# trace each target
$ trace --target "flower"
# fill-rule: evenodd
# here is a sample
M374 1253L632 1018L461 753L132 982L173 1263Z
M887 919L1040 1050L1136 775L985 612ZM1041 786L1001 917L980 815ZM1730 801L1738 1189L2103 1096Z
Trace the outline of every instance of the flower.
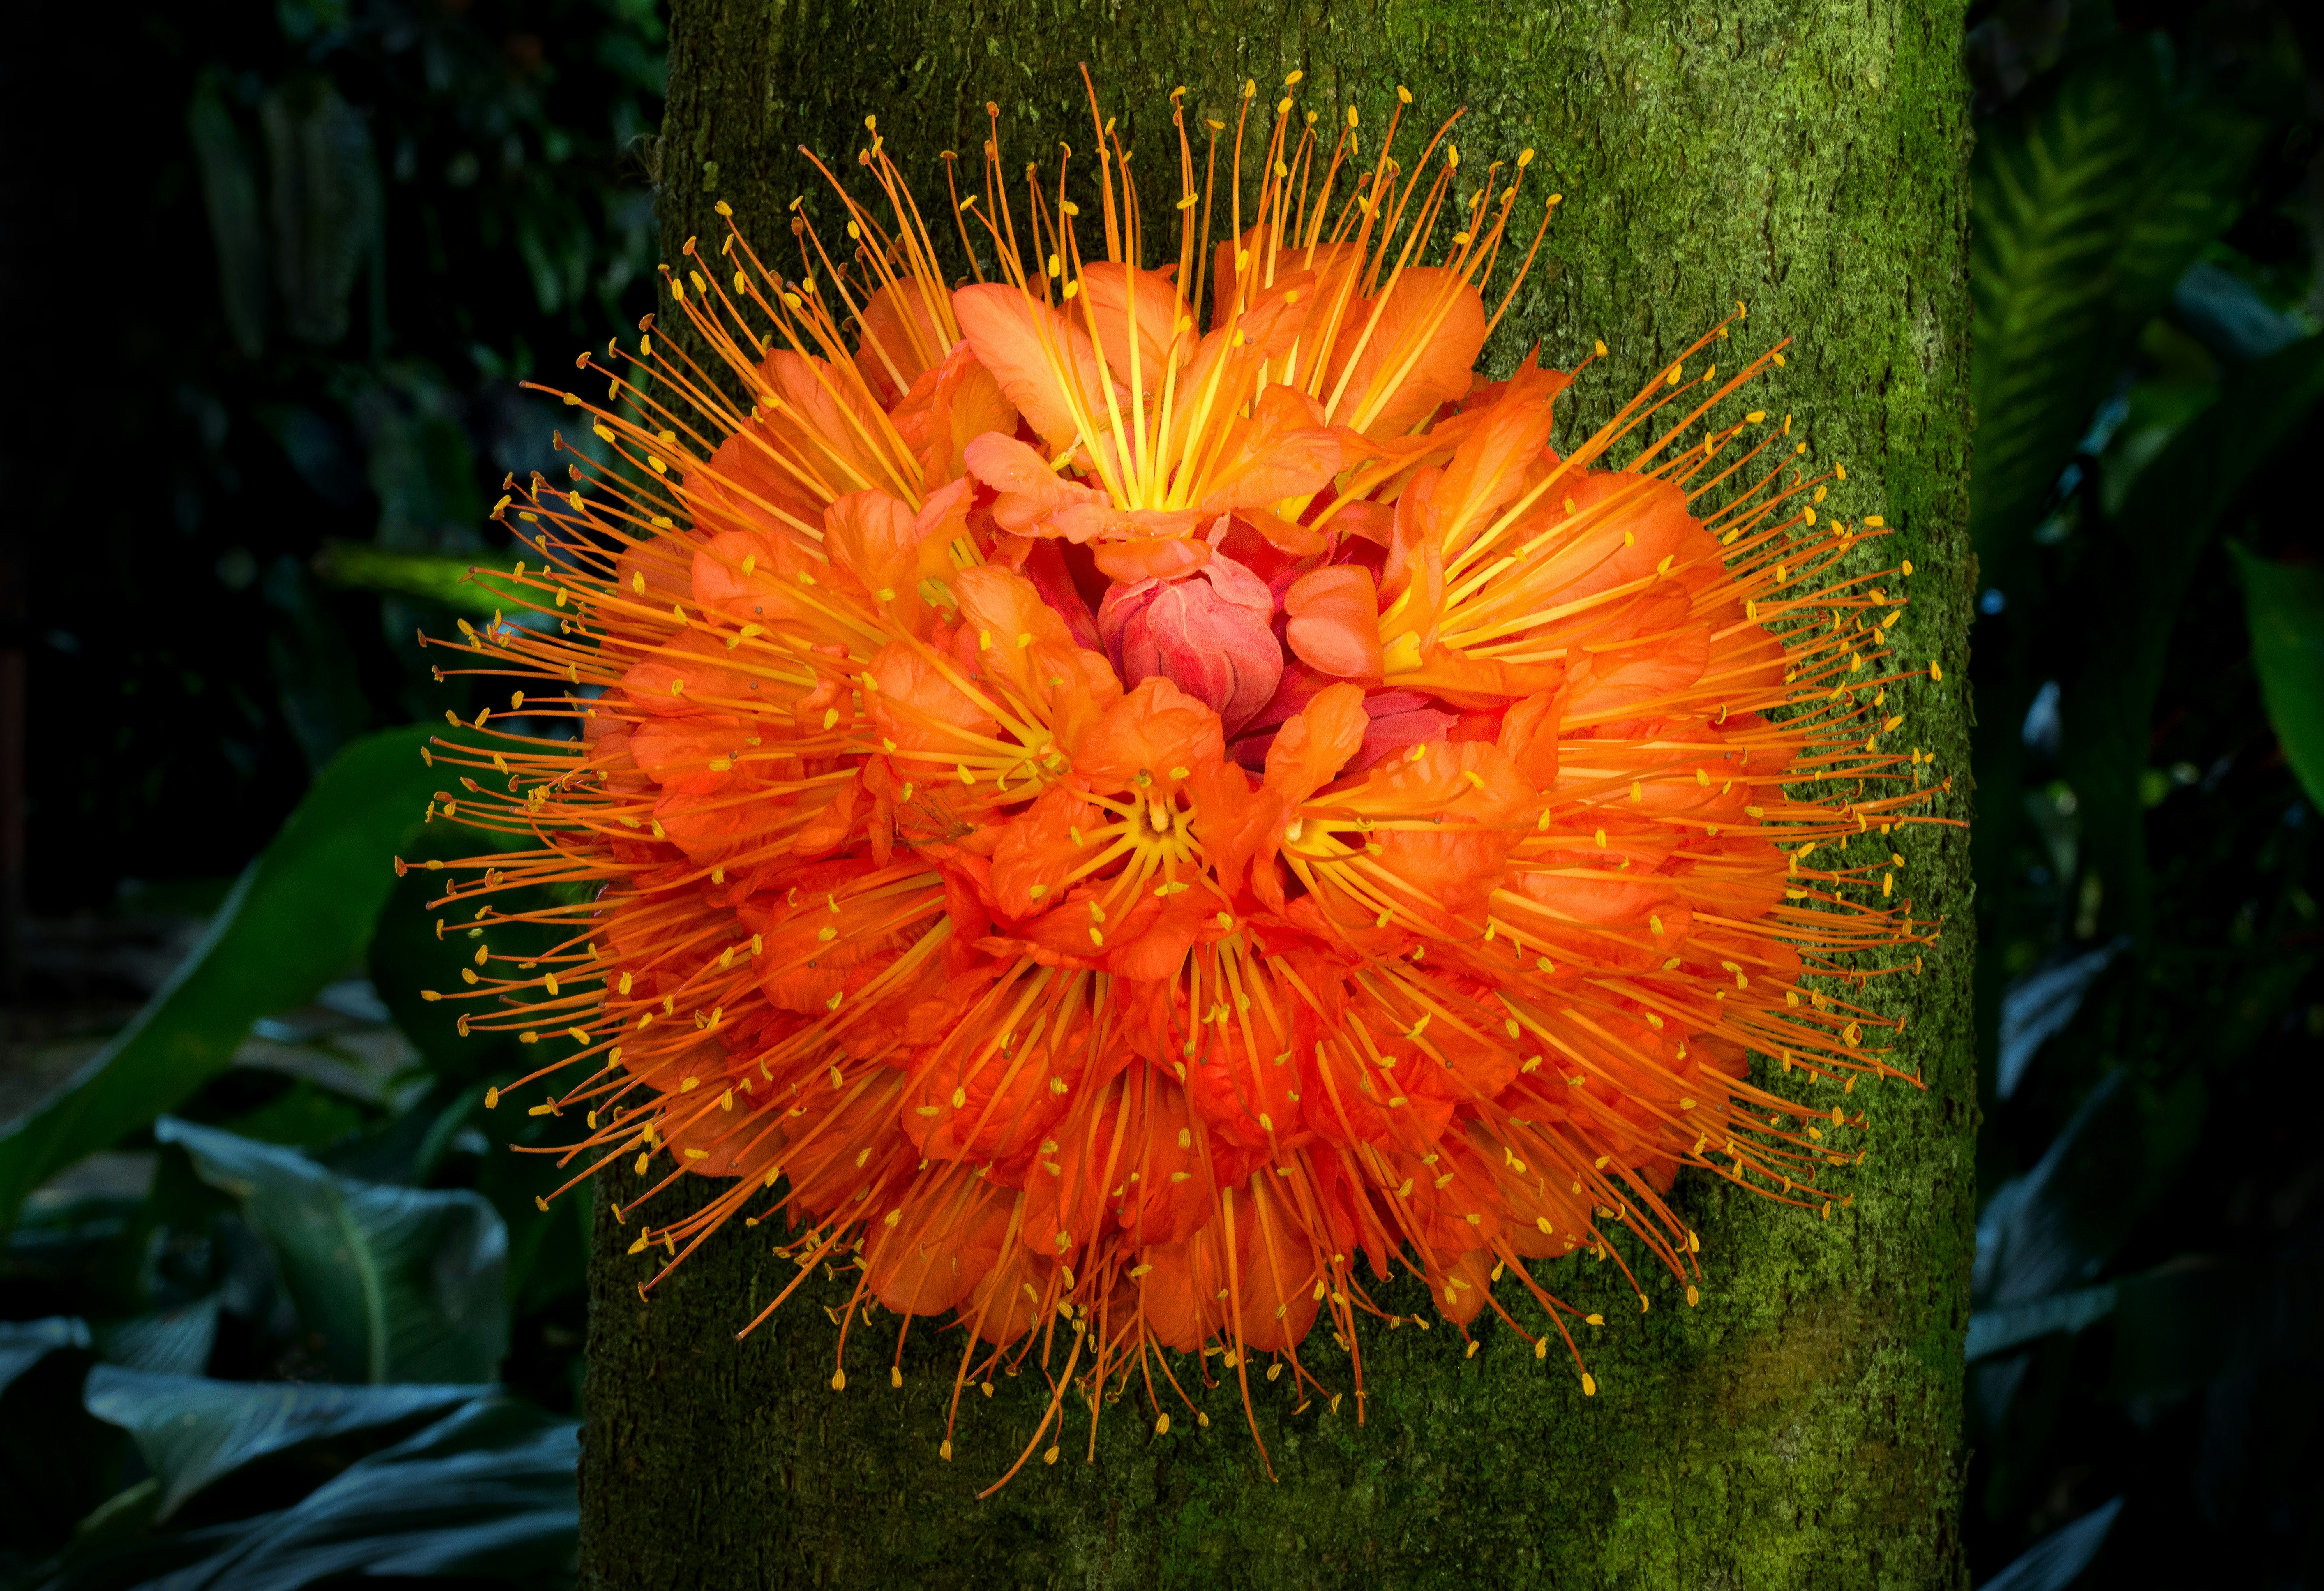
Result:
M469 670L562 682L439 740L436 762L471 771L442 810L512 837L456 895L490 928L502 891L564 883L554 952L481 956L460 1027L517 1028L577 1081L532 1108L582 1115L576 1177L614 1176L617 1215L672 1265L732 1218L785 1220L802 1280L830 1255L860 1261L836 1351L867 1307L965 1327L962 1379L1038 1352L1061 1398L1204 1353L1172 1395L1231 1369L1248 1411L1257 1355L1333 1404L1360 1375L1361 1324L1385 1313L1364 1280L1410 1270L1462 1336L1488 1309L1594 1388L1543 1263L1583 1249L1629 1268L1611 1233L1696 1291L1700 1244L1665 1199L1682 1165L1828 1216L1862 1115L1776 1095L1753 1053L1812 1083L1895 1076L1859 990L1935 930L1902 899L1887 836L1930 796L1926 760L1882 745L1903 722L1885 640L1903 598L1841 558L1883 529L1819 512L1843 469L1810 477L1786 421L1731 412L1781 347L1717 372L1741 306L1593 434L1552 445L1564 374L1526 356L1504 382L1471 375L1525 267L1484 310L1531 152L1458 198L1449 125L1406 172L1389 132L1361 171L1356 112L1328 151L1286 90L1264 143L1255 211L1241 211L1248 91L1223 192L1203 181L1180 115L1176 263L1154 270L1129 153L1097 109L1099 221L1028 176L1020 236L993 131L982 192L954 203L1000 274L949 291L874 125L862 160L891 199L884 218L848 198L844 262L801 214L796 275L769 269L738 231L664 278L687 351L650 322L611 365L603 404L569 393L614 462L511 488L536 624L468 630L450 644ZM706 1209L658 1224L655 1197L687 1173L726 1179Z

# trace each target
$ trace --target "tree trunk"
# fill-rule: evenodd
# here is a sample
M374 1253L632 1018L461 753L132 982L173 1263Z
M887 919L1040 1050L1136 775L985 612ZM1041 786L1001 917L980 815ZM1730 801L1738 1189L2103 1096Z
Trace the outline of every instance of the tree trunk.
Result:
M1861 1089L1874 1146L1828 1222L1687 1172L1677 1193L1711 1276L1702 1306L1636 1312L1619 1274L1580 1257L1541 1267L1550 1287L1609 1323L1588 1333L1595 1398L1489 1324L1468 1360L1449 1329L1371 1332L1367 1423L1265 1387L1258 1404L1278 1478L1270 1485L1231 1396L1162 1437L1130 1405L1100 1421L1092 1466L1084 1407L1054 1467L1033 1464L990 1502L974 1495L1014 1461L1047 1398L1033 1374L966 1399L952 1463L937 1460L957 1338L923 1328L895 1391L867 1357L849 1391L830 1391L830 1320L845 1287L818 1279L740 1346L733 1336L795 1272L760 1234L729 1230L641 1303L647 1258L630 1259L602 1205L595 1258L583 1485L583 1579L607 1591L794 1586L1459 1585L1914 1587L1965 1585L1955 1525L1973 1188L1968 846L1961 829L1899 831L1916 913L1950 920L1920 977L1875 984L1868 998L1910 1015L1900 1059L1927 1081ZM1132 135L1167 135L1168 89L1222 116L1251 76L1270 102L1290 69L1327 122L1351 97L1376 131L1400 81L1426 125L1465 105L1463 163L1539 149L1533 173L1566 195L1541 260L1487 360L1504 369L1532 339L1569 367L1602 335L1612 350L1583 399L1601 414L1742 298L1750 338L1798 339L1764 401L1822 458L1846 462L1852 512L1883 512L1903 533L1861 556L1911 557L1920 572L1895 638L1903 659L1942 661L1946 681L1906 691L1907 739L1933 750L1939 772L1967 772L1968 137L1956 3L1871 0L1838 9L1760 0L1480 5L1211 0L1181 10L1057 0L1034 7L674 0L669 113L659 156L664 254L722 232L711 205L725 198L772 263L791 199L821 184L795 147L849 157L872 113L943 236L940 150L976 151L995 98L1013 162L1089 143L1080 60ZM1420 1309L1417 1282L1388 1289L1387 1308ZM1968 780L1932 809L1965 818Z

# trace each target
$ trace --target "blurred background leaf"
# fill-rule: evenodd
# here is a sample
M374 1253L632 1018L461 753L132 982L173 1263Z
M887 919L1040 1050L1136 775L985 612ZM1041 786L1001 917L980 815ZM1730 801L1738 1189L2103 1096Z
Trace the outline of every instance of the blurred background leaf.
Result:
M265 1240L286 1288L335 1378L348 1382L474 1382L493 1379L507 1349L506 1232L498 1216L482 1196L464 1190L429 1191L364 1182L334 1174L300 1153L188 1123L163 1119L157 1139L184 1147L202 1179L238 1199L244 1220Z
M341 1386L242 1383L188 1375L152 1374L101 1364L90 1372L84 1392L85 1405L94 1416L127 1430L161 1487L151 1512L155 1521L164 1520L212 1483L267 1455L346 1433L437 1416L491 1390L473 1385Z
M1972 218L1978 459L1972 488L1976 823L1981 1210L1968 1343L1970 1466L1964 1528L1975 1577L2006 1590L2166 1583L2324 1584L2324 1357L2316 1278L2324 1256L2324 1158L2294 1104L2324 1056L2323 930L2311 871L2317 800L2299 773L2324 718L2308 634L2324 616L2312 569L2324 559L2305 461L2323 455L2324 15L2287 5L2008 0L1972 9L1966 54L1978 89Z
M10 1218L29 1190L51 1175L174 1107L208 1078L226 1068L253 1022L269 1012L304 1003L362 954L393 883L394 852L420 825L437 778L420 759L427 732L416 726L380 733L348 748L329 768L278 837L247 868L197 946L138 1017L42 1107L0 1130L0 1219Z
M652 307L654 139L667 62L655 0L297 0L239 7L135 0L103 19L108 128L126 150L105 185L109 246L75 257L74 284L107 306L102 328L43 315L20 328L16 354L43 372L42 402L75 417L9 475L23 489L0 539L2 645L28 656L29 916L0 924L0 1586L276 1586L446 1579L466 1586L570 1584L587 1201L539 1202L565 1178L549 1153L553 1121L485 1116L486 1091L526 1068L513 1037L466 1039L417 988L453 984L473 920L440 928L428 906L474 841L425 818L442 775L420 758L425 724L490 705L523 733L567 733L433 671L414 636L492 617L534 623L502 577L516 552L487 512L512 476L557 476L593 437L559 438L563 408L523 385ZM0 75L19 115L44 125L87 118L78 81L52 64L87 53L89 16L51 7L13 18ZM87 187L55 162L0 171L12 216L78 214ZM529 929L489 925L510 948Z
M569 1577L577 1547L576 1421L551 1417L504 1397L480 1397L395 1446L362 1458L281 1512L255 1518L218 1553L171 1577L171 1591L292 1591L355 1571L370 1577L489 1577L496 1581L534 1584Z
M2271 723L2311 803L2324 810L2324 566L2278 563L2258 558L2239 545L2231 548L2242 579L2256 670Z

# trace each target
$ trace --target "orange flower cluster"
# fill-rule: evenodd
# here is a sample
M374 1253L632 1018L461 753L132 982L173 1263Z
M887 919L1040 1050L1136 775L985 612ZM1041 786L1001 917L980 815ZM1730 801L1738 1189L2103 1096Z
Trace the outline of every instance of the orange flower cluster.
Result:
M949 197L978 280L952 291L875 125L859 159L885 208L846 198L842 256L795 204L796 273L770 270L738 233L664 276L686 327L577 363L609 383L572 485L519 487L531 616L451 641L471 669L554 682L441 742L437 762L470 769L440 812L512 837L447 903L531 887L586 883L553 952L467 972L470 1027L517 1028L583 1080L532 1109L586 1116L576 1179L612 1168L620 1216L673 1264L732 1218L783 1216L800 1280L828 1260L856 1271L838 1342L881 1309L910 1323L950 1312L962 1330L956 1386L1032 1360L1056 1390L1028 1456L1049 1439L1070 1387L1169 1386L1231 1370L1248 1406L1255 1355L1338 1404L1309 1337L1324 1317L1361 1411L1360 1320L1386 1316L1363 1280L1411 1272L1462 1334L1487 1309L1547 1353L1495 1291L1523 1289L1592 1392L1559 1302L1528 1267L1582 1248L1628 1269L1611 1226L1695 1291L1698 1243L1665 1200L1682 1163L1830 1215L1819 1172L1847 1161L1845 1106L1801 1107L1747 1080L1750 1051L1814 1079L1891 1075L1875 1039L1893 1024L1840 996L1872 973L1860 953L1925 941L1879 838L1926 792L1924 758L1882 745L1902 724L1883 641L1903 598L1838 560L1882 522L1819 517L1831 475L1808 477L1788 423L1727 411L1781 348L1718 372L1740 308L1600 429L1561 453L1549 440L1566 375L1526 360L1503 382L1471 374L1524 268L1485 306L1527 162L1463 172L1449 123L1406 171L1391 125L1367 169L1353 107L1330 147L1286 90L1244 214L1248 93L1222 185L1217 122L1199 162L1175 95L1176 262L1150 269L1130 153L1092 98L1103 258L1065 176L1004 180L996 121L980 192ZM704 1209L657 1225L653 1198L685 1174L730 1179Z

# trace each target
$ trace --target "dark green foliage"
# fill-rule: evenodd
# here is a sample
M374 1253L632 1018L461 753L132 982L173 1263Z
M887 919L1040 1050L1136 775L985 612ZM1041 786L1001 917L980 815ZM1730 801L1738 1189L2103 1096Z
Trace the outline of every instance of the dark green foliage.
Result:
M1978 424L1974 534L1981 566L1976 659L1981 1137L1981 1216L1968 1404L1976 1452L1966 1524L1972 1562L1984 1576L2028 1553L2009 1586L2316 1583L2324 1569L2312 1500L2324 1471L2314 1417L2324 1392L2324 1301L2312 1259L2324 1229L2324 1163L2297 1118L2323 1032L2310 855L2316 811L2295 773L2316 743L2314 510L2305 467L2324 445L2315 96L2324 44L2300 7L2164 11L2117 27L2103 8L2002 6L1972 36L1972 59L2019 69L1987 78L1976 176ZM2065 37L2039 46L2038 16L2072 14Z
M2324 571L2307 564L2280 564L2258 559L2238 545L2231 548L2243 581L2254 646L2254 659L2271 723L2311 803L2324 807Z
M87 1518L43 1584L54 1591L129 1591L167 1573L171 1587L290 1591L348 1576L459 1579L466 1584L553 1586L568 1577L574 1540L574 1424L519 1404L491 1387L301 1389L173 1378L139 1382L102 1364L89 1373L89 1410L129 1428L154 1471ZM198 1522L185 1529L164 1529L174 1508L188 1498Z
M28 126L83 129L87 160L22 159L6 174L14 360L40 381L19 384L6 451L13 509L0 532L0 644L30 656L31 896L49 914L106 904L118 879L233 874L289 813L310 774L366 727L473 708L461 688L437 688L412 641L414 628L448 629L466 593L447 590L430 559L474 562L504 544L484 518L507 471L563 471L550 439L562 412L519 384L554 372L649 308L652 241L646 135L659 121L663 23L653 0L137 0L103 14L42 5L12 18L3 87ZM369 557L407 578L365 580L391 597L327 584ZM309 564L329 541L349 544L318 577Z
M166 1118L157 1126L157 1140L183 1147L203 1180L236 1197L244 1220L264 1240L309 1337L336 1380L374 1383L483 1382L493 1376L507 1348L506 1233L488 1202L472 1191L404 1189L336 1176L302 1154Z
M418 827L438 778L420 760L425 730L408 728L381 733L346 749L265 851L249 865L195 950L160 996L65 1089L0 1133L0 1221L11 1220L25 1194L49 1176L175 1107L207 1079L226 1069L256 1017L305 1002L364 951L392 883L394 852Z
M101 1364L91 1371L82 1394L88 1411L129 1433L159 1489L150 1511L154 1521L163 1521L217 1481L269 1456L358 1431L432 1419L475 1398L484 1388L456 1385L263 1385L210 1380L194 1375L152 1374Z
M233 1200L234 1215L185 1198L168 1175L158 1179L136 1225L149 1253L181 1252L189 1260L147 1265L137 1284L158 1309L92 1324L65 1316L0 1325L0 1512L10 1525L0 1586L129 1587L183 1568L198 1586L300 1587L347 1572L530 1586L567 1582L575 1542L574 1420L519 1402L496 1385L518 1291L504 1279L507 1232L490 1202L475 1192L358 1182L297 1152L167 1119L157 1135L173 1149L163 1164L189 1166ZM113 1235L87 1222L49 1245L82 1259L78 1299L102 1304L87 1274ZM569 1398L569 1387L536 1366L516 1380L555 1401ZM26 1231L18 1231L0 1281L12 1297L21 1283ZM292 1381L226 1379L259 1367ZM373 1150L395 1139L392 1123L372 1133Z

